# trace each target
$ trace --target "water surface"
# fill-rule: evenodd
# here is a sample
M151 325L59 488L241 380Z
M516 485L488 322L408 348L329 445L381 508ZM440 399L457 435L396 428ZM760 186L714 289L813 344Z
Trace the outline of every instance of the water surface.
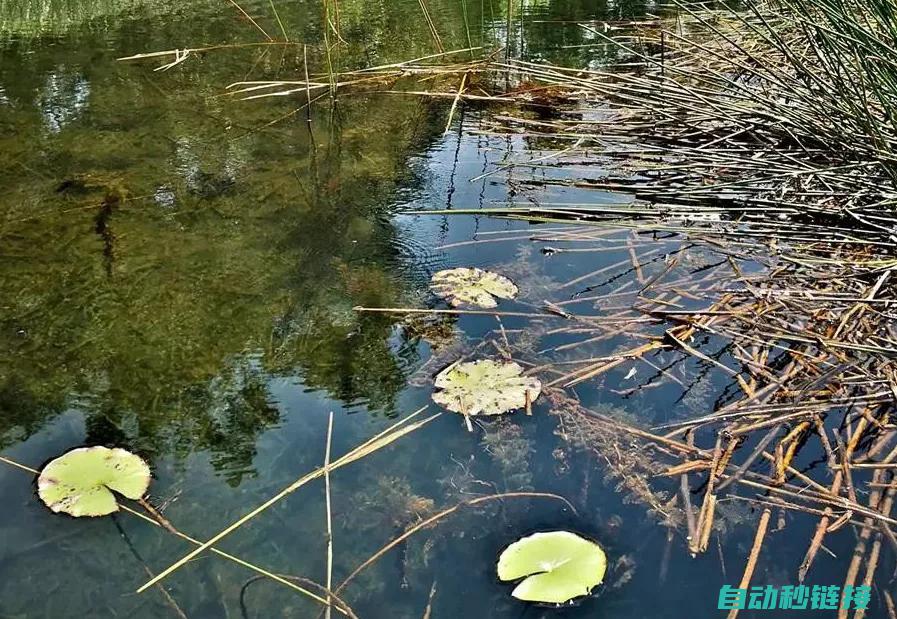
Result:
M334 413L333 452L339 455L429 402L431 374L500 328L492 316L459 316L440 320L354 312L353 307L423 307L434 302L426 289L430 274L444 267L474 265L511 274L525 293L505 310L530 311L560 285L607 266L606 275L569 287L569 296L611 292L635 276L624 251L552 254L546 226L471 216L415 216L414 211L449 208L475 209L530 200L571 202L614 201L620 197L519 184L501 165L540 145L483 130L490 110L463 104L446 132L449 102L397 94L348 94L304 108L303 96L246 101L224 96L225 85L240 80L287 79L328 66L321 6L308 2L275 3L291 45L256 45L265 38L227 2L40 2L21 0L0 5L0 378L0 448L5 455L33 468L77 445L119 445L143 455L153 466L152 499L180 529L203 540L323 461L328 415ZM600 463L565 443L545 403L536 403L533 414L484 424L469 434L456 416L444 415L412 436L332 476L336 581L422 515L483 493L535 490L568 496L578 513L558 501L525 499L465 511L388 554L344 593L361 617L422 617L435 585L430 617L714 617L718 587L738 580L751 527L729 533L726 549L692 560L641 505L630 504L605 477ZM157 590L135 595L150 570L158 571L189 550L187 544L129 515L79 522L51 514L36 500L32 477L13 467L0 468L0 617L177 617L171 602ZM447 50L509 42L515 54L585 67L606 64L609 52L592 33L574 23L630 18L654 9L653 3L527 2L509 20L495 1L429 1L428 9ZM495 557L504 545L534 530L565 527L596 537L606 545L615 565L602 594L564 611L516 603L494 576ZM270 570L324 581L326 540L323 484L316 481L222 542L221 548ZM164 581L172 600L191 618L316 616L314 603L221 558L206 554ZM417 1L343 2L339 2L343 39L329 61L349 70L432 54L435 44ZM637 390L627 365L577 392L587 405L612 406L646 424L709 412L723 383L705 367L686 394L674 386ZM168 71L151 70L165 61L117 62L132 53L232 45L196 55ZM242 5L271 36L283 35L268 2ZM673 239L643 265L650 276L680 241ZM624 336L580 351L606 355L628 341ZM526 318L507 317L499 326L511 332L535 328ZM790 583L791 566L772 566L770 579ZM548 336L533 350L564 344L563 336ZM607 237L613 247L632 238L626 231Z

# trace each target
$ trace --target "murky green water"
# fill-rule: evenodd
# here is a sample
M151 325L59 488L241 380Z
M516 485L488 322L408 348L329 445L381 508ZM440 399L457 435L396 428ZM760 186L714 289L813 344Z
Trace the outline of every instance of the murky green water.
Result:
M487 266L513 275L525 293L517 309L540 303L546 290L629 256L626 252L544 255L540 244L520 241L544 228L477 217L416 217L410 211L439 208L478 208L538 196L574 202L612 197L519 187L502 172L470 182L532 144L473 130L488 111L464 105L445 135L448 102L394 94L355 94L317 103L307 117L301 97L242 101L221 95L226 85L239 80L286 79L326 66L320 5L308 2L275 2L292 45L243 46L199 54L166 72L153 72L159 61L117 62L119 56L177 48L258 43L262 35L227 2L42 2L25 0L0 3L0 447L2 454L34 467L77 445L121 445L146 457L154 471L152 498L181 530L203 540L323 461L328 414L334 412L334 453L339 455L430 401L429 376L497 327L492 317L466 316L437 322L354 312L352 307L424 307L430 274L449 265ZM735 534L729 574L722 573L716 551L692 561L677 539L665 564L666 532L603 481L601 467L557 439L555 420L538 404L532 418L521 415L468 432L455 416L443 416L416 434L333 475L335 582L423 513L477 494L532 489L563 494L577 506L577 515L558 501L527 499L464 511L387 555L346 589L345 595L361 617L423 617L434 585L430 617L714 617L719 584L737 581L750 530ZM32 475L4 465L0 470L0 618L178 617L158 589L136 595L138 585L189 550L189 545L129 515L80 522L51 514L35 499ZM564 611L522 605L492 575L500 548L530 530L570 527L603 540L617 565L603 594ZM213 555L204 555L164 581L173 601L191 618L314 617L319 607L274 582L252 580L253 573ZM220 548L273 571L324 581L325 553L323 484L315 481L221 543ZM341 1L340 67L372 66L433 53L433 41L417 0ZM527 2L511 22L514 53L583 65L602 63L606 50L572 20L611 19L643 14L654 3ZM618 390L583 389L585 403L617 405L647 421L708 410L718 387L711 372L682 396L670 387L625 393L627 366L606 381ZM508 40L504 7L487 0L427 4L446 49ZM242 5L273 36L281 30L267 1ZM626 266L609 269L602 291L634 277ZM525 318L505 318L508 331L531 327ZM608 354L620 341L597 344L595 354ZM508 236L519 240L468 244Z

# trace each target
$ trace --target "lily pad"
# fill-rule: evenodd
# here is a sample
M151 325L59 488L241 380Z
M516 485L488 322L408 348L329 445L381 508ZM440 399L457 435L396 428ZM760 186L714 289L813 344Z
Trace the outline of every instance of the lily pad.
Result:
M442 390L433 393L433 400L450 410L467 416L486 415L497 415L525 407L528 399L532 403L541 393L541 383L537 378L522 375L523 368L515 362L502 362L491 360L479 360L472 362L453 364L438 374L435 379L435 387Z
M103 516L118 511L119 507L114 492L134 500L140 499L147 491L150 480L150 468L140 457L120 448L99 447L77 448L50 462L43 468L38 479L38 492L42 501L54 512L63 512L76 517L89 516Z
M497 568L499 580L512 581L524 578L512 592L512 596L520 600L545 603L563 604L588 594L603 581L607 565L606 555L599 545L569 531L555 531L538 533L525 537L507 547L500 555Z
M440 271L434 274L431 280L431 290L453 306L472 305L485 308L493 308L497 306L496 298L507 299L512 299L517 296L518 288L511 280L499 274L477 268L456 268Z

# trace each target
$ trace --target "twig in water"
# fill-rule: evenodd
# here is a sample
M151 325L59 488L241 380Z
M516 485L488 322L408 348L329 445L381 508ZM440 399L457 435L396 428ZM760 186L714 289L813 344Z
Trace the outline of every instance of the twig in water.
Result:
M308 579L296 576L286 575L277 575L281 578L290 581L294 581L302 585L319 590L322 594L327 596L326 604L328 600L342 613L350 619L360 619L347 603L330 590ZM240 608L243 619L249 619L248 609L246 603L246 594L250 586L264 577L260 576L254 576L245 582L241 588L240 593ZM327 605L328 611L331 605Z
M325 585L328 592L328 603L325 614L326 619L331 619L331 607L330 603L332 584L333 560L333 540L332 521L331 498L330 473L329 471L332 440L333 420L333 413L331 410L329 417L325 453L324 467L325 473L325 493L327 544L326 565L326 576Z
M430 590L426 607L422 617L422 619L430 619L431 617L433 602L437 589L437 583L435 579L434 580Z
M145 561L131 541L128 535L119 522L114 512L111 516L113 522L122 538L135 558L140 564L147 576L152 577L155 575L148 566ZM173 613L181 619L187 619L186 615L166 589L162 586L158 584L157 588L160 592L168 605L172 609Z
M424 15L425 20L429 28L434 41L435 46L440 53L444 53L445 51L442 41L431 17L425 0L418 0Z
M273 0L269 0L269 3L282 33L284 42L289 42L289 38L286 32L284 25L274 4Z
M265 36L268 41L275 41L253 18L234 0L228 0L233 6L237 8L240 13L247 19Z
M445 130L443 135L448 135L450 131L453 118L459 102L463 94L468 76L468 73L464 73L462 77L455 97L450 108ZM462 119L462 125L463 123L463 117Z

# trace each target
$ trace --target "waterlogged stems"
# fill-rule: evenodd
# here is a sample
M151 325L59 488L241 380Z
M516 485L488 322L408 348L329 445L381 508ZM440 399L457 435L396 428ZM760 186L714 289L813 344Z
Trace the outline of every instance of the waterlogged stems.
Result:
M334 590L338 595L351 581L390 550L419 531L429 527L466 506L472 506L493 501L511 498L548 498L561 501L566 504L575 515L577 511L568 500L558 494L535 492L511 492L484 496L461 502L452 507L442 511L418 523L388 543L360 565Z

